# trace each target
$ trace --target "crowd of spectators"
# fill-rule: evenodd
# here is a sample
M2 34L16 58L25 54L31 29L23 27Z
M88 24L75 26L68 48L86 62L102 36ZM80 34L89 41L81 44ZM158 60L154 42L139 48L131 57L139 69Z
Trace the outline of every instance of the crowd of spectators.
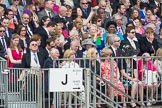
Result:
M161 22L162 16L162 0L1 0L0 7L0 57L5 58L8 62L8 67L21 68L41 68L76 67L83 67L83 64L87 67L90 65L91 69L100 75L101 74L105 79L109 80L109 76L102 71L106 68L107 73L110 72L108 60L97 60L97 67L101 65L101 70L95 70L96 62L92 60L90 64L83 63L76 61L62 61L60 65L55 59L62 58L89 58L108 57L112 56L114 57L143 56L141 57L150 56L162 56L161 50L162 44L162 26ZM130 80L132 87L131 95L134 99L137 91L138 93L137 87L142 90L142 76L140 76L143 71L142 66L135 63L143 63L139 60L131 59L126 59L122 60L114 60L114 75L115 79L119 79L116 76L119 71L126 79ZM156 71L160 76L162 71L161 66L160 57L154 61L150 61L151 65L155 65L155 68L149 70ZM127 85L123 78L121 82L115 83L122 89L125 84ZM139 89L140 98L143 105L143 95ZM132 102L132 107L136 107L136 104ZM147 61L142 65L146 65L149 60L143 60ZM124 102L124 107L126 107L125 100ZM141 70L137 70L137 68L141 68ZM153 97L149 98L153 100ZM151 106L151 103L147 104Z

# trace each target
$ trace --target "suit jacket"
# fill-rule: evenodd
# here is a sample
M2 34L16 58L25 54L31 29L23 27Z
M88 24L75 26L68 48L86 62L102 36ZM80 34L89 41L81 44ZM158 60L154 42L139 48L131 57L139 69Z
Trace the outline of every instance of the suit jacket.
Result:
M5 50L0 40L0 57L5 58ZM4 37L6 42L7 48L9 47L10 43L10 39L9 38L5 36L6 37Z
M43 48L45 48L46 44L46 40L48 39L48 35L46 31L43 27L39 26L41 27L38 27L35 31L35 33L40 35L41 37L41 45L39 45Z
M77 52L75 54L75 58L83 58L83 51L81 50L77 50Z
M142 39L140 44L141 48L141 53L145 53L146 52L150 54L150 56L153 52L154 54L152 47L153 45L155 52L155 54L153 55L155 55L158 48L159 48L157 40L156 41L155 37L152 43L148 42L147 38L146 37L142 37L144 38Z
M44 8L42 11L38 12L38 16L40 19L44 16L48 16ZM53 19L56 15L56 13L52 11L51 12L51 16Z
M45 57L45 59L46 61L49 56L49 54L46 48L45 47L43 52Z
M31 54L29 50L28 52L23 55L21 67L24 68L31 68L30 63L31 65ZM38 56L39 63L42 69L45 59L44 58L44 57L41 52L37 52L37 56Z
M6 28L9 30L6 30L8 33L10 39L14 33L14 30L10 28ZM6 35L7 37L7 34Z
M122 49L124 45L130 45L131 47L131 44L127 38L125 38L122 42L121 40L120 49ZM136 46L137 51L138 49L138 55L141 55L140 47L138 42L136 41L134 41L134 42Z
M111 46L108 48L112 50L112 57L120 57L121 55L121 50L122 49L118 48L117 49L118 54L116 56L115 53L112 47Z
M84 11L85 10L80 7L82 11L82 18L83 18L87 19L91 11L91 9L90 4L87 9L87 10L86 14Z
M23 6L19 5L16 7L18 8L16 17L19 24L21 22L21 18L23 14L24 8Z
M56 61L56 65L54 67L53 62L55 61L51 59L53 58L49 57L45 60L43 67L44 68L58 68L59 64L58 65L58 61ZM45 90L45 93L48 93L48 87L49 81L48 77L49 75L47 69L44 73L44 84L45 88L44 86Z
M66 24L68 21L71 22L70 19L69 20L66 16L65 18L60 17L60 15L56 15L56 16L52 18L52 21L56 22L56 23L60 21L63 22L64 25L63 28L66 29L68 28Z

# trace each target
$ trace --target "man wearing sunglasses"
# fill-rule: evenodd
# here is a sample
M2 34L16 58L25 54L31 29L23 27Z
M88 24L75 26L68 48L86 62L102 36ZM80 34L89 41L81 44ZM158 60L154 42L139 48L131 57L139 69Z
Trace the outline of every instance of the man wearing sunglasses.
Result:
M88 2L88 0L80 0L80 7L82 11L83 14L82 15L83 18L88 18L89 15L91 11L91 7Z
M132 26L129 27L127 27L126 30L126 38L122 41L121 42L120 48L122 49L127 45L129 45L133 47L135 51L136 50L137 50L139 55L140 51L139 47L140 49L139 44L138 42L134 40L135 36L135 28Z
M9 45L9 38L6 36L5 35L6 30L4 26L2 25L0 25L0 57L5 58L5 60L8 56L7 55L7 49Z
M29 47L30 51L29 51L23 55L22 61L21 68L30 68L33 70L27 71L26 71L25 82L26 94L24 91L24 96L25 94L27 98L25 99L28 101L36 101L37 99L37 94L38 96L37 91L38 85L37 81L38 77L38 72L40 72L39 69L43 67L44 59L44 57L42 53L40 52L38 52L38 43L36 39L32 39L31 38Z
M22 63L21 67L24 68L39 68L43 67L44 59L44 57L41 52L38 52L38 47L37 40L32 39L31 38L29 47L30 51L23 55Z

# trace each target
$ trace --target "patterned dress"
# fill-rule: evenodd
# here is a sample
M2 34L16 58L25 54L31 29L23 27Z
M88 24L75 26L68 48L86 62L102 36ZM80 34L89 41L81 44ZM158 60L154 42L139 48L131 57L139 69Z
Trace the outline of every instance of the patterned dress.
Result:
M111 76L110 69L110 63L105 64L105 62L101 62L101 71L102 77L109 81L110 81L110 74ZM115 68L113 69L114 71L113 75L114 73L114 86L118 87L120 89L125 92L125 90L122 83L118 78L117 72L118 68L117 70L117 64L115 61L113 67ZM114 90L114 96L120 95L121 97L123 94L115 89ZM108 92L107 90L109 96L110 94L110 87L108 84Z

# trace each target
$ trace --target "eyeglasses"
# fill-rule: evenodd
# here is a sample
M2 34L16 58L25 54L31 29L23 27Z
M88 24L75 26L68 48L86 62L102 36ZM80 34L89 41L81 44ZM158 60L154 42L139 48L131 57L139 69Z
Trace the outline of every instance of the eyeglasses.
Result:
M87 5L89 3L80 3L83 5Z
M5 32L5 30L0 30L0 32Z
M30 44L33 46L38 46L38 44Z
M27 31L25 30L20 30L23 31Z
M135 32L131 32L129 33L135 34Z

